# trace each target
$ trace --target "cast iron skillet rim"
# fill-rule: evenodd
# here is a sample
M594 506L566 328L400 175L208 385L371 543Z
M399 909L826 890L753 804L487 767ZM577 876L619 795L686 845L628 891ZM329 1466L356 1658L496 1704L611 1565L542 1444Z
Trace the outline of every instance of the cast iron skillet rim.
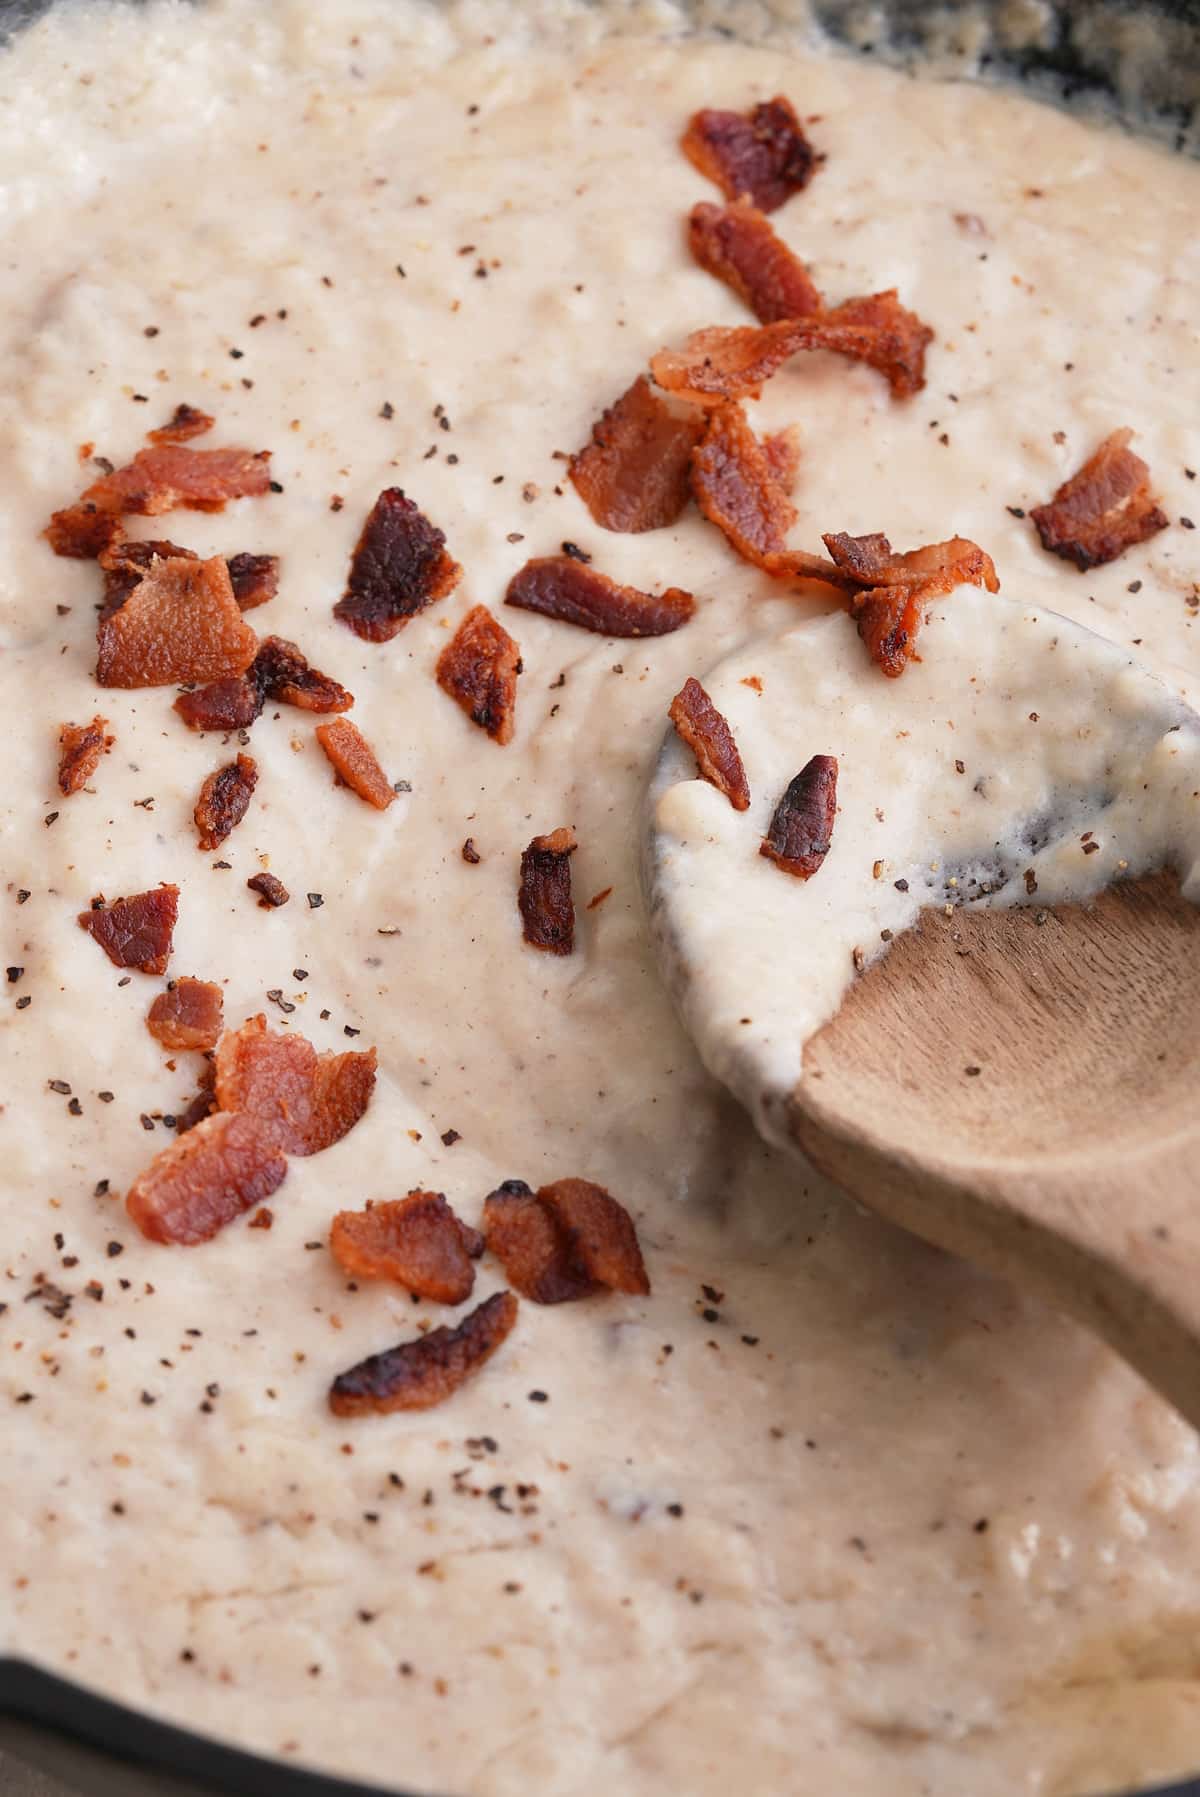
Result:
M113 1772L123 1766L179 1779L189 1791L203 1790L226 1797L433 1797L432 1793L403 1792L395 1786L368 1785L240 1750L211 1736L181 1728L105 1698L82 1685L14 1656L0 1658L0 1719L7 1715L49 1740L64 1740L98 1755L97 1764ZM1061 96L1107 85L1103 76L1055 46L1042 53L998 59L991 72L1017 78L1049 74L1059 79ZM0 47L15 32L45 12L55 0L0 0ZM912 0L893 0L893 47L915 41ZM1157 12L1195 24L1200 55L1200 5L1197 0L1159 0ZM1135 1797L1200 1797L1199 1777L1141 1790ZM838 35L829 0L817 0L815 9L834 36ZM1187 115L1174 120L1181 127L1190 121ZM1176 148L1183 148L1181 128Z

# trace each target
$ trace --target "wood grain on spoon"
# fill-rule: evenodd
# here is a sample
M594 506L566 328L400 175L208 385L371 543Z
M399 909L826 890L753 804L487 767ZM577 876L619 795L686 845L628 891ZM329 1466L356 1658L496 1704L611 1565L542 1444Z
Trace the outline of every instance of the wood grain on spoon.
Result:
M1200 1428L1200 908L1183 899L1175 875L1161 873L1110 888L1091 906L931 910L853 985L836 1016L809 1041L787 1115L792 1137L815 1164L875 1211L947 1249L977 1259L1086 1321Z

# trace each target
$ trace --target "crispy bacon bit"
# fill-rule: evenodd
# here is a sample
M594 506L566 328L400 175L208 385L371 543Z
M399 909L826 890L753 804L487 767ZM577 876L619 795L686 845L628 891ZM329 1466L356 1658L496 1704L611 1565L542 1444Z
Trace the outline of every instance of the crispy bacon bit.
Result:
M417 1190L400 1200L371 1204L359 1212L341 1211L334 1216L330 1237L330 1249L341 1268L352 1278L392 1279L416 1296L454 1306L465 1301L474 1287L475 1271L469 1249L475 1232L468 1232L458 1220L443 1194Z
M144 1235L155 1242L191 1245L212 1239L222 1227L278 1190L287 1173L287 1162L271 1127L254 1116L218 1114L203 1119L157 1155L131 1187L125 1199L127 1212Z
M835 757L816 754L790 783L774 812L767 834L760 846L760 854L770 859L784 871L806 881L819 870L830 847L836 812L838 764Z
M101 552L97 560L104 573L104 589L100 615L101 622L121 607L143 578L147 570L156 559L178 559L198 561L199 557L192 551L165 540L118 540Z
M801 456L799 433L794 424L761 439L761 446L776 483L786 495L790 496L795 488Z
M93 558L122 535L119 519L128 514L155 515L177 508L219 512L230 499L265 495L270 489L270 452L251 452L238 448L198 450L176 443L161 443L140 451L129 465L104 475L89 487L74 506L54 514L44 534L58 555Z
M200 1077L200 1090L181 1113L177 1114L175 1124L176 1133L180 1135L186 1133L214 1111L216 1107L214 1087L215 1071L211 1057L206 1061Z
M247 729L259 715L267 699L319 713L342 712L354 704L353 695L332 678L311 668L297 645L277 636L263 638L253 663L245 673L212 683L197 691L178 696L174 707L190 728L201 730Z
M756 105L745 115L726 110L703 109L694 114L681 140L682 151L702 175L716 183L731 201L747 194L763 213L778 209L790 196L806 187L823 158L816 153L806 137L791 103L781 95Z
M261 1013L235 1031L227 1031L216 1050L215 1095L220 1110L249 1113L272 1125L285 1152L304 1156L320 1152L346 1135L364 1115L370 1101L376 1078L376 1050L320 1055L303 1036L270 1032Z
M207 776L201 787L194 813L194 820L199 831L198 848L202 851L212 851L222 843L245 815L257 783L257 765L252 758L239 753L235 761L216 770Z
M440 1327L383 1353L369 1357L335 1378L329 1392L329 1406L334 1415L345 1416L428 1409L446 1400L487 1362L513 1329L519 1306L512 1293L504 1290L484 1301L454 1328Z
M615 532L638 533L673 524L687 503L689 458L703 427L691 409L678 409L656 392L643 375L593 424L590 443L572 458L569 475L595 522Z
M714 705L702 685L693 677L689 677L670 705L669 716L679 736L694 752L701 777L713 785L728 798L734 809L744 812L750 805L750 792L741 757L727 721Z
M269 1230L273 1227L274 1217L273 1213L269 1208L264 1206L257 1211L250 1220L247 1228L263 1230Z
M517 678L521 666L519 646L484 605L476 605L465 617L451 641L444 648L435 667L438 684L457 703L467 716L501 746L507 744L513 736Z
M570 955L574 946L574 910L571 892L570 858L578 844L571 828L561 827L549 834L535 837L522 854L518 900L525 942L536 948L559 955Z
M215 1047L222 1031L223 999L221 988L213 983L190 977L183 977L173 983L153 1001L147 1016L147 1029L164 1048L172 1050L188 1049L205 1051Z
M96 678L101 686L134 688L194 681L210 681L240 673L253 661L258 644L255 634L243 620L234 598L225 561L219 556L206 561L175 557L152 560L140 581L118 609L101 618L98 630L98 660Z
M821 581L848 594L848 605L870 654L888 677L898 677L915 654L915 642L929 601L966 583L997 591L999 583L991 557L969 539L956 538L900 554L894 553L886 536L876 533L855 538L843 533L825 534L830 560L798 550L765 556L760 564L774 577Z
M116 967L134 968L148 974L163 975L171 952L173 932L177 918L179 889L174 884L163 884L156 889L116 899L111 905L84 911L78 915L79 926L93 936Z
M1149 465L1128 447L1134 433L1127 427L1112 432L1074 475L1059 487L1050 501L1029 511L1045 549L1071 562L1081 571L1113 560L1126 549L1145 540L1167 526L1168 520L1151 493Z
M383 490L369 515L352 556L346 591L333 612L362 639L381 643L394 637L410 618L451 591L459 581L462 570L446 551L444 533L431 524L398 487Z
M711 327L693 334L680 351L662 350L651 359L651 371L659 385L699 405L712 406L726 399L757 398L765 381L795 354L803 350L826 349L866 363L885 375L895 398L909 397L924 386L924 351L934 334L915 315L900 305L894 289L879 294L849 300L834 309L754 327Z
M507 590L506 603L607 636L631 638L669 634L689 621L696 608L692 594L673 587L656 596L619 584L592 565L583 564L564 554L530 560L513 578Z
M70 796L79 791L94 774L102 757L111 747L116 738L106 734L107 720L97 714L88 725L64 724L59 731L60 758L57 777L59 789L64 796Z
M380 810L386 809L394 801L395 793L370 746L355 724L348 719L340 717L329 723L317 726L315 733L322 750L334 768L339 780L366 802Z
M487 1246L501 1262L506 1276L521 1294L540 1304L555 1304L583 1298L603 1288L645 1296L651 1289L633 1223L626 1210L603 1187L572 1177L541 1188L536 1196L522 1180L507 1181L487 1198L484 1209L484 1232Z
M180 402L167 424L148 433L149 440L154 443L183 443L212 429L215 423L214 417L185 402Z
M290 894L281 881L274 875L268 872L261 872L247 879L247 887L259 894L259 908L279 908L289 902Z
M228 570L235 599L241 611L253 609L273 599L278 591L279 556L241 552L228 558Z
M751 429L739 403L723 404L711 413L703 441L694 455L691 476L692 488L701 512L722 530L739 555L761 566L765 557L780 552L797 515L775 475L771 459Z
M724 208L705 201L694 206L689 218L689 244L696 263L734 290L764 324L804 316L821 311L822 297L803 263L777 235L762 212L743 201Z

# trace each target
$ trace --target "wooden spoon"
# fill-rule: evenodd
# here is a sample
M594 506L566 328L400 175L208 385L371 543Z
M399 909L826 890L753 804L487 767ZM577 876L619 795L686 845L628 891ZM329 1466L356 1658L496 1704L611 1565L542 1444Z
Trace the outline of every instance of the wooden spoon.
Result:
M1090 907L930 910L854 983L837 1014L804 1047L803 1075L786 1106L786 1129L809 1159L874 1211L947 1249L988 1265L1091 1326L1200 1428L1200 908L1182 899L1176 877L1165 873L1111 887Z

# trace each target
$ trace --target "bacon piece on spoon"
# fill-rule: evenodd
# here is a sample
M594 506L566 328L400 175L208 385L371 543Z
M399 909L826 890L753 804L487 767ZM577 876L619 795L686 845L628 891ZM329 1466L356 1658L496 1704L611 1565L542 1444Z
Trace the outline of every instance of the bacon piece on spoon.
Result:
M774 813L767 834L760 847L760 854L770 859L785 872L806 881L819 870L830 848L836 813L838 766L836 758L824 754L814 756L789 784Z
M794 108L784 96L754 105L746 115L729 110L703 109L693 115L681 140L681 149L698 171L719 186L730 201L747 194L762 212L774 211L807 185L823 159L808 142Z
M655 390L643 375L593 424L590 443L572 458L569 475L595 522L613 532L638 533L667 526L679 517L689 497L688 473L691 453L704 426L693 410L673 404Z
M688 218L689 247L697 264L730 287L764 324L808 315L822 311L822 297L804 264L777 235L763 212L742 200L724 208L707 201L696 204Z
M367 1358L337 1377L330 1388L329 1407L339 1417L428 1409L446 1400L486 1363L506 1339L516 1321L519 1303L510 1291L493 1294L453 1328L440 1327L385 1352Z
M690 677L670 705L669 716L679 736L694 751L700 776L726 796L735 810L745 811L750 805L750 791L741 757L727 721L714 705L702 685L694 677Z
M689 621L696 607L692 594L673 587L656 596L617 583L598 569L565 554L532 559L511 579L505 603L611 637L634 638L669 634Z
M1151 493L1150 470L1146 462L1128 447L1134 433L1127 427L1110 433L1076 473L1059 487L1050 501L1030 511L1044 548L1071 562L1081 571L1113 560L1127 548L1142 542L1166 527L1169 521Z

